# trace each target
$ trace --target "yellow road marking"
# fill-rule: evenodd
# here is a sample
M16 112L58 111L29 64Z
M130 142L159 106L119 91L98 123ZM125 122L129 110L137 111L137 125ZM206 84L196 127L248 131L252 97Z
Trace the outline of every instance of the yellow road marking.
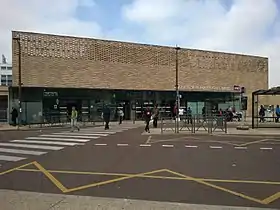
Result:
M238 145L239 146L245 146L253 144L255 144L268 141L272 139L260 139L262 140L258 140L246 143Z
M53 184L63 192L66 192L67 190L67 188L63 186L63 184L56 179L53 175L39 164L40 163L34 162L33 164L49 179Z
M280 198L280 192L276 193L270 196L263 200L263 203L268 204Z
M152 138L152 136L149 136L146 142L145 143L145 144L149 144Z
M184 138L186 137L181 137L179 138L168 139L160 140L154 140L151 142L150 143L152 144L162 142L169 142L184 141L191 141L187 139ZM195 140L193 141L197 140L197 141L200 139L196 138L192 138L192 140Z
M14 171L25 167L31 165L35 163L33 162L31 162L26 164L10 169L6 171L0 172L0 175L2 175L10 173Z
M88 188L93 187L104 185L125 180L141 176L150 174L157 173L165 171L165 169L159 169L161 170L156 170L149 172L141 173L119 178L109 180L96 183L91 184L78 187L74 188L72 188L66 191L67 193L70 192L76 191Z
M256 184L275 185L280 185L280 180L279 182L275 181L269 181L249 180L235 180L217 179L197 178L195 178L195 179L208 182L212 182L231 183L237 183L252 184ZM129 177L135 175L135 174L115 173L96 172L76 171L53 170L48 170L48 172L53 173L64 174L68 174L87 175L95 175L112 176L116 176ZM138 177L147 178L158 179L162 179L181 180L192 181L192 179L184 177L172 176L167 176L147 175L138 175ZM40 172L40 170L34 169L17 169L18 171L35 172Z
M41 166L38 162L35 161L6 171L0 173L2 175L18 170L18 171L41 172L57 187L64 193L76 191L93 187L104 185L129 179L138 177L147 178L169 179L184 180L190 180L215 189L252 201L262 204L268 204L280 198L280 191L262 200L251 197L244 194L227 189L213 184L208 182L224 182L241 183L264 184L280 185L280 182L261 181L241 180L228 180L208 179L196 178L185 175L168 169L162 169L149 172L142 173L136 174L130 174L110 173L88 172L63 171L53 170L47 170ZM105 181L100 182L82 186L74 188L68 189L50 173L74 173L78 174L107 175L122 176L122 177ZM160 172L169 172L177 177L160 176L155 176L150 174L158 173ZM38 168L38 170L34 169L22 169L25 167L30 165L32 164Z
M261 200L257 199L246 195L241 193L236 192L222 187L209 183L195 178L188 176L185 175L177 172L172 171L167 169L168 172L172 174L176 175L180 177L183 177L188 178L194 181L195 182L202 184L206 186L208 186L212 188L217 189L221 191L226 192L239 197L245 198L245 199L253 201L262 204L266 204Z

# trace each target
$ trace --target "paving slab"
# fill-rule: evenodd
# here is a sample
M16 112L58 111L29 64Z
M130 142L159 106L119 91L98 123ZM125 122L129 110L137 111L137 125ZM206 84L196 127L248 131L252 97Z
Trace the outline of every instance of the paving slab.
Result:
M4 190L0 190L0 197L1 209L10 210L78 210L117 210L121 209L128 210L187 210L185 209L197 210L260 210L264 208L241 207L225 206L209 205L205 205L187 204L181 203L161 202L141 200L126 199L106 198L86 196L64 195L53 194L45 193L38 193L22 191ZM265 208L268 210L272 210L273 209Z

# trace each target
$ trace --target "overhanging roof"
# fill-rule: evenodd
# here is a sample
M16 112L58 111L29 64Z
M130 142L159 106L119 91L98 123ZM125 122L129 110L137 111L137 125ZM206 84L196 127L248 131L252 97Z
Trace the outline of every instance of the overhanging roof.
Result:
M272 89L264 90L258 90L253 92L253 95L280 95L280 88L270 88Z

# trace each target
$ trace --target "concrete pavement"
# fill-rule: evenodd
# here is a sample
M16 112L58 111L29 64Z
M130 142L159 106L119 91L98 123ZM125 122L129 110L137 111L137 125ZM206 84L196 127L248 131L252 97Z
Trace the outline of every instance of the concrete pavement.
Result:
M121 125L109 130L110 134L87 142L83 145L66 147L62 150L4 165L0 174L0 188L19 192L24 191L31 191L36 193L39 202L41 193L58 194L54 202L64 203L60 209L68 209L70 203L74 206L82 202L94 205L97 201L105 210L104 203L115 202L108 209L134 209L152 209L148 207L160 208L167 204L166 209L184 209L188 208L207 209L224 209L224 206L255 207L270 208L280 208L280 175L278 155L279 151L278 138L267 142L255 137L234 137L197 135L193 136L182 136L183 139L174 139L174 135L162 135L149 136L141 135L143 128L132 128L118 132L113 132L128 125ZM80 133L68 133L63 131L49 134L52 135L65 135L64 142L73 142L84 139L83 136L100 135L106 131L91 129L82 129ZM272 150L261 150L260 147L269 147L263 143L275 143ZM83 198L79 196L90 196L95 198ZM46 138L63 138L61 137L49 136ZM235 147L245 147L248 149L236 149ZM19 203L23 200L16 199ZM198 204L198 205L191 205L187 203ZM194 144L198 147L190 147ZM27 203L33 203L29 199ZM66 199L66 203L61 202Z
M61 195L57 194L41 193L28 192L22 191L0 190L0 196L1 208L8 210L19 210L17 209L26 210L87 210L93 209L98 210L117 210L121 209L128 210L183 210L189 209L196 210L244 210L260 210L261 208L248 208L228 206L224 206L188 204L180 203L162 202L139 200L106 198L86 196ZM20 200L22 202L17 202Z

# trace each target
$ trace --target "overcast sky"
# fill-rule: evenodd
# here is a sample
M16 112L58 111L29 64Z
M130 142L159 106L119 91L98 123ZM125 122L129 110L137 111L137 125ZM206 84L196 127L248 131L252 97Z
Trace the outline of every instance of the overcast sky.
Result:
M0 53L4 53L10 62L11 58L11 30L19 30L74 35L98 38L102 38L173 46L177 44L182 47L224 51L266 56L270 58L270 86L280 85L280 6L280 0L1 0L0 25Z

